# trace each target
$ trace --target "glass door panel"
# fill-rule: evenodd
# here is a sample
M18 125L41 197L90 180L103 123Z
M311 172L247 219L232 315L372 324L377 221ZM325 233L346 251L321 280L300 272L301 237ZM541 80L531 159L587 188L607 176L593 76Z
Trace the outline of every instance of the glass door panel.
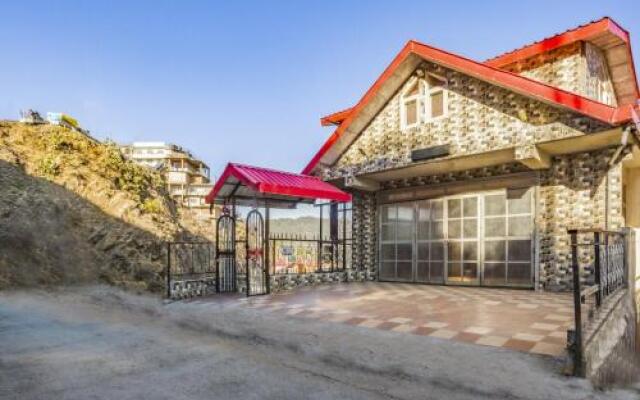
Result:
M417 282L432 283L444 283L444 237L443 226L444 214L443 209L444 205L442 200L427 200L417 202L417 221L416 242L417 246L416 263L416 275L415 279Z
M414 230L416 225L415 221L413 204L385 205L380 208L381 215L380 220L380 269L379 274L380 280L387 281L412 281L414 276L413 265L414 241Z
M479 209L479 196L466 196L463 197L447 199L447 283L456 284L477 284L479 281L479 271L478 267L479 263L479 225L478 221Z

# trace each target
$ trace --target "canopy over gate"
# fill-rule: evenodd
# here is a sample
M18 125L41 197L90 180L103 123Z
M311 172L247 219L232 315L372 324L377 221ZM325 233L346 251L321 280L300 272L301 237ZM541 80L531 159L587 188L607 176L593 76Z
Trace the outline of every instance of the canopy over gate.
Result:
M237 205L254 205L258 202L267 201L270 207L285 208L293 208L298 203L312 203L317 199L339 202L347 202L351 200L351 195L316 177L233 163L229 163L206 198L206 202L210 204L224 204L233 199Z

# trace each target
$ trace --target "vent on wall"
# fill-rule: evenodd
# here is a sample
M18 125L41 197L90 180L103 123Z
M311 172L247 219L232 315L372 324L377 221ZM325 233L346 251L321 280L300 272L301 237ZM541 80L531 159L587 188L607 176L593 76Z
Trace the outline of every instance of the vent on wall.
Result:
M447 144L420 149L414 150L411 153L411 160L414 162L418 161L422 161L447 156L450 154L450 146Z

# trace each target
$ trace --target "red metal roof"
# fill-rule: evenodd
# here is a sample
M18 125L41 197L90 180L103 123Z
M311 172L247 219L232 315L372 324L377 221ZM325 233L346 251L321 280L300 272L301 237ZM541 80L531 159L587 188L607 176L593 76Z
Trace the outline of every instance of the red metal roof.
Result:
M630 33L609 17L604 17L600 19L574 28L500 55L487 60L484 63L489 66L496 68L501 68L518 61L524 60L531 57L578 41L588 41L606 32L617 37L625 43L627 48L627 56L629 60L629 68L632 79L636 97L640 97L637 80L636 79L630 43ZM351 107L320 118L322 126L339 125L346 120L349 115L354 111L355 107Z
M316 177L233 163L229 163L206 198L206 202L210 204L217 199L233 197L240 195L247 198L301 201L305 199L320 199L333 201L346 202L351 201L351 195Z
M607 123L614 124L629 121L631 116L629 110L621 110L593 100L523 76L512 73L481 63L411 40L404 47L378 79L353 108L346 118L337 128L303 170L302 174L310 174L324 156L343 134L365 105L374 99L382 85L391 77L398 68L409 56L413 54L443 66L535 99L576 112Z
M346 109L336 112L321 118L321 125L323 126L338 125L346 119L353 110L353 107L351 107Z

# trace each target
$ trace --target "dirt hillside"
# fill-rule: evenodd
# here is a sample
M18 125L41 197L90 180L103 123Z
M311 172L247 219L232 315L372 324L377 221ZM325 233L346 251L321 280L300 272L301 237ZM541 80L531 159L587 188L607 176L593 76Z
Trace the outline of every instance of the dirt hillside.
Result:
M164 264L164 240L183 237L190 235L180 225L175 208L165 192L163 180L160 174L124 160L115 145L97 143L80 133L49 125L29 125L5 121L0 123L0 288L40 285L71 284L90 281L101 281L124 286L155 291L162 289Z

